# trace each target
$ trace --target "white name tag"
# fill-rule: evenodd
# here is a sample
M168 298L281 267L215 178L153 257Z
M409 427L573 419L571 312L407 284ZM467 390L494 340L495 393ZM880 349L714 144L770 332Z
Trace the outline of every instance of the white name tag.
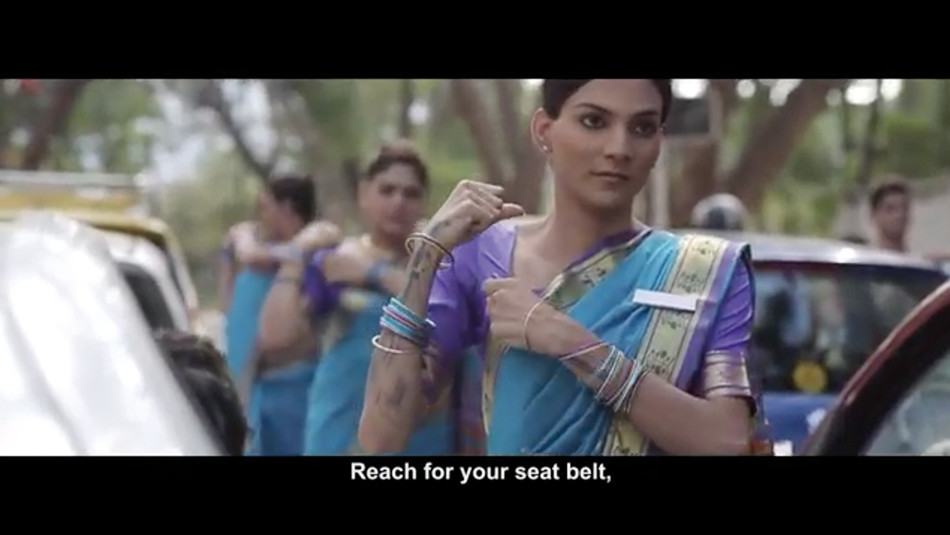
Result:
M638 289L634 292L633 299L634 303L643 305L684 311L695 312L698 304L698 297L694 295L685 295L651 291Z

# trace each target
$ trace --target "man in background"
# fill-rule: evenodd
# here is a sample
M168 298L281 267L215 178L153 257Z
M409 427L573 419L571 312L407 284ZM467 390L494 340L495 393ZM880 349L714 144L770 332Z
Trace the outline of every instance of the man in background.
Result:
M874 230L873 245L880 248L902 253L908 252L907 243L907 235L911 218L911 196L908 186L901 178L892 175L886 178L873 188L869 196L871 222Z

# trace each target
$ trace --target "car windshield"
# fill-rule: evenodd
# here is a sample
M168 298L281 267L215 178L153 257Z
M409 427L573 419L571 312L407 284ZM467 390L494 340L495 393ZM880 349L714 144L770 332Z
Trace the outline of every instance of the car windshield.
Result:
M934 348L930 350L933 357L937 352L941 355L934 366L911 388L906 392L886 417L875 434L866 454L874 456L885 455L935 455L946 456L950 455L950 351Z
M837 393L897 324L924 298L946 279L939 272L876 266L817 266L804 265L760 265L756 267L756 315L753 336L753 350L756 354L764 390L770 392Z
M138 266L121 262L120 269L137 302L147 322L152 329L175 329L173 318L160 287L153 278L144 270Z

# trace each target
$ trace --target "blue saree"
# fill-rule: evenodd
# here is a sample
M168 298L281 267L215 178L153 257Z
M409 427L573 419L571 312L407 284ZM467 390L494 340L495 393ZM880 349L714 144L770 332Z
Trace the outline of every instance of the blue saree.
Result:
M721 302L735 270L746 259L747 247L715 238L700 236L678 236L662 231L649 231L618 245L608 247L569 268L552 282L541 297L631 358L640 359L648 370L684 390L690 390L696 383ZM659 453L625 418L615 414L595 399L594 393L557 359L521 349L507 348L489 339L485 365L483 415L487 433L487 452L492 455L640 455ZM637 290L697 296L696 310L686 311L636 302L634 295Z
M302 454L307 395L316 365L316 354L312 358L265 372L254 382L248 402L247 413L252 439L248 454L266 456L294 456ZM237 381L243 376L256 348L259 315L275 277L274 272L264 272L245 267L235 277L231 306L227 312L226 335L226 353L229 369Z

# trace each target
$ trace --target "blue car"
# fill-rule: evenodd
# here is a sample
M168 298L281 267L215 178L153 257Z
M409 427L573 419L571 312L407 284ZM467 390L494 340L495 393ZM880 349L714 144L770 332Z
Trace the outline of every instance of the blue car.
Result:
M756 314L752 348L757 369L752 371L763 388L765 410L777 455L799 454L808 436L816 429L846 383L912 309L947 279L948 275L935 263L922 258L898 254L848 242L816 238L703 230L695 231L750 243L752 247L756 285Z

